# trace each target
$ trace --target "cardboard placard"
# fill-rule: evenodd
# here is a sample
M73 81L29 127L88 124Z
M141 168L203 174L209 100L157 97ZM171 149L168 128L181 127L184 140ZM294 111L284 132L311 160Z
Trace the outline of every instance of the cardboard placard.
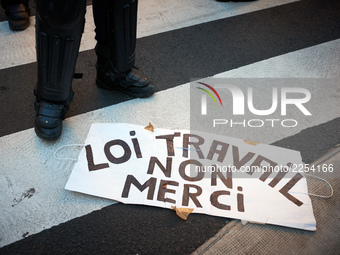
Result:
M140 204L168 208L188 208L193 209L193 213L200 213L255 222L272 224L314 231L316 227L311 201L308 195L306 179L303 172L303 165L299 152L274 146L254 143L240 139L206 133L181 130L154 129L153 133L142 126L122 123L114 124L102 124L98 123L92 125L82 150L66 185L66 189L87 194L106 198L129 204Z

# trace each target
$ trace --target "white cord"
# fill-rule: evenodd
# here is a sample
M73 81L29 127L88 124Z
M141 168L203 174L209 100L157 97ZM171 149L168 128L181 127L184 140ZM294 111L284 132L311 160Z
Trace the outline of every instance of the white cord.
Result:
M70 145L65 145L58 148L54 153L54 158L58 160L72 160L77 161L78 159L69 158L65 158L57 157L56 155L59 150L66 147L83 147L86 145L84 144L68 144Z
M313 178L318 179L324 182L330 187L331 193L329 196L325 196L309 193L308 194L308 195L317 197L326 198L331 198L333 195L333 189L329 182L326 181L326 180L319 177L308 174L305 173L306 176L309 176Z

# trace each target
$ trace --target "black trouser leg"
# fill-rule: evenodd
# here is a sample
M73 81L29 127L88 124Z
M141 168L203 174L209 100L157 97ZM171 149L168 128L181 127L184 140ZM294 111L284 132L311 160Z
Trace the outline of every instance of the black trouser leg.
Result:
M93 15L95 26L95 34L96 32L95 38L97 41L105 45L109 45L108 28L108 24L107 20L108 16L107 12L108 8L108 2L105 0L93 0L92 3L93 11Z

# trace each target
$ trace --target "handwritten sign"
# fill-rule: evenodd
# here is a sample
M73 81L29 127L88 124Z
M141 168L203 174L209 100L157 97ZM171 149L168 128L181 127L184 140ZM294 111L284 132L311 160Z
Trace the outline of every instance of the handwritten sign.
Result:
M127 124L99 124L92 125L82 151L66 185L66 189L87 194L106 198L129 204L141 204L166 208L186 208L193 209L193 213L200 213L255 222L272 224L308 230L313 231L317 229L310 199L308 195L306 178L304 177L300 152L263 144L258 144L234 138L206 133L186 130L177 130L155 129L153 133L142 126Z

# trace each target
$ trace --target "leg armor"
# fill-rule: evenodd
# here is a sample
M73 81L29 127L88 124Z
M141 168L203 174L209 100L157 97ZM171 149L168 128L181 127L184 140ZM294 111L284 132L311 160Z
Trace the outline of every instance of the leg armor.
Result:
M127 72L134 66L135 58L136 37L137 21L137 0L93 0L93 4L94 18L96 26L96 37L97 41L104 45L110 46L105 55L109 54L109 56L112 60L114 65L119 72Z
M109 1L110 7L110 11L113 15L109 15L109 41L112 48L113 49L111 53L112 54L111 59L114 59L116 68L120 72L125 72L129 71L134 66L135 60L135 55L137 24L137 0L126 0L124 1L118 0L114 1Z
M138 0L93 0L93 4L94 18L96 26L96 34L97 44L95 50L98 58L97 65L97 77L96 82L99 87L106 89L114 89L123 91L125 93L135 97L148 97L154 93L155 88L144 74L144 73L134 68L135 58L137 23L137 10Z
M68 106L73 97L72 82L82 34L85 22L86 0L70 0L66 1L56 0L36 0L37 9L36 20L36 45L38 73L37 82L37 86L35 91L36 99L35 106L36 110L35 127L35 132L40 138L48 140L55 140L60 137L62 130L62 122L68 109Z
M72 82L75 66L85 22L86 0L70 0L66 1L54 0L36 0L37 9L36 20L36 44L38 71L36 94L38 101L43 100L58 102L62 102L68 104L72 96Z

